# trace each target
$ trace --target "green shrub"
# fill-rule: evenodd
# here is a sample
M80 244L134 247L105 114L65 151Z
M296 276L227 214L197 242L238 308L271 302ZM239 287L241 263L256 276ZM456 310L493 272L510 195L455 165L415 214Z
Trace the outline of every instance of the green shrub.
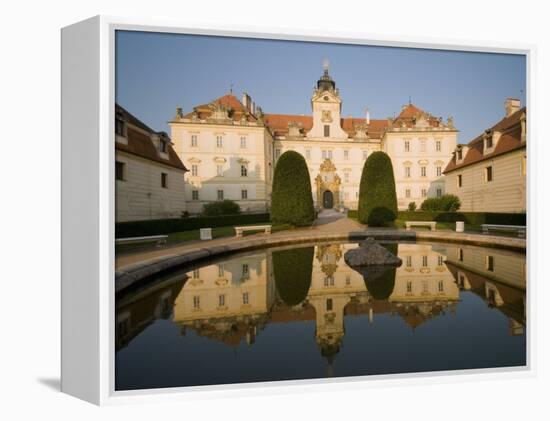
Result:
M192 230L209 227L213 228L227 226L234 226L259 223L267 223L270 219L270 215L266 213L260 214L245 214L210 217L196 217L169 219L164 219L124 222L115 223L115 234L116 238L120 238L166 234Z
M423 201L420 208L424 211L436 211L455 212L459 210L461 205L460 199L456 196L451 194L447 194L437 198L429 198Z
M450 212L428 211L418 211L414 212L404 211L398 211L398 219L408 221L425 221L448 222L464 221L466 224L473 225L490 224L513 225L526 225L526 213L501 213L479 212Z
M203 216L214 216L231 215L240 214L241 210L238 204L231 200L226 200L211 202L203 205Z
M358 212L358 218L359 222L373 226L380 226L395 220L397 216L397 200L395 188L395 182L391 160L384 152L378 151L371 154L366 161L363 169L360 184Z
M314 247L302 247L304 248L274 251L272 256L273 260L273 270L277 291L279 296L287 305L293 306L298 304L305 300L311 284L314 251Z
M274 174L271 207L271 215L273 223L282 224L287 223L296 226L304 226L311 225L315 217L310 179L309 173L305 159L298 153L294 151L287 151L281 155L277 162Z
M408 205L408 210L411 211L415 211L417 207L416 202L410 202Z

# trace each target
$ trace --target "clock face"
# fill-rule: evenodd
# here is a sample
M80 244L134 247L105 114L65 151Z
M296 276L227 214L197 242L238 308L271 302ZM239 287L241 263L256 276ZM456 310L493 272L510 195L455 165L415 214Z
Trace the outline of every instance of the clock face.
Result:
M328 96L324 96L323 100L324 99L326 101L330 100L329 99L329 97Z

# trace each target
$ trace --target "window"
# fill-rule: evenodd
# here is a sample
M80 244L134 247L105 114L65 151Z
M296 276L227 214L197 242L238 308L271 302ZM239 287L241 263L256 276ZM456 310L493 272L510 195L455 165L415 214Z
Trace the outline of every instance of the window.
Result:
M406 166L405 169L405 176L406 178L410 178L411 176L411 168L408 166Z
M457 187L460 187L458 188L462 187L462 175L458 175L457 178Z
M247 177L248 173L247 172L247 166L245 165L241 165L241 177Z
M217 176L223 176L223 165L218 165L216 166L217 170Z
M193 278L195 279L199 279L200 277L200 271L199 269L195 269L194 271L193 269Z
M493 140L492 135L491 137L490 135L486 137L486 149L489 149L493 147Z
M404 142L404 148L405 152L410 152L410 140L409 142L408 140Z
M436 174L439 178L442 174L442 168L441 166L437 166L436 169Z
M224 277L224 266L222 265L218 265L218 275L220 278Z
M124 129L124 121L120 119L116 118L115 121L115 133L120 136L125 136Z
M349 152L348 150L344 150L344 160L348 160L349 158Z
M406 256L406 266L408 267L412 267L412 256Z
M406 292L408 293L412 293L412 283L413 282L409 281L406 284Z
M422 292L423 294L427 294L429 290L428 287L428 281L424 280L422 282Z
M244 292L242 295L243 304L245 305L249 304L249 294L248 292Z
M191 168L191 172L192 176L198 176L198 165L196 164L192 164Z
M439 141L436 141L436 151L440 152L441 150L441 141L437 140Z
M217 199L220 200L224 200L224 191L222 190L217 190Z
M458 248L457 251L457 257L459 261L463 261L464 256L463 255L463 250L462 248Z
M328 125L324 125L324 137L330 137L330 126Z
M197 190L192 190L192 200L199 200L199 191Z
M348 274L346 274L345 280L345 284L348 285L352 284L351 283L351 276Z
M125 164L122 162L116 161L115 168L116 180L123 181L124 179L125 168Z
M443 260L444 262L443 256L439 255L438 256L438 266L442 266L443 264Z
M428 265L428 256L422 256L422 265L423 267L427 267Z
M246 189L242 189L244 190L241 190L241 199L247 199L248 197L248 191Z
M224 294L220 294L218 297L218 306L221 307L225 306L225 296Z
M243 264L242 267L242 276L244 279L248 279L249 277L249 265L247 264Z
M323 150L322 152L322 156L323 160L326 159L332 159L332 150Z
M193 147L197 147L198 145L198 136L196 135L191 135L191 146Z
M168 174L166 173L161 173L161 185L163 188L167 188L168 187L167 184Z
M330 286L334 286L334 277L331 275L327 276L326 276L324 280L324 286L326 287Z
M279 148L275 149L275 158L278 159L280 157L281 153L281 149L277 149Z
M426 150L426 142L425 140L421 140L420 146L420 150L421 152L425 152Z
M427 191L426 189L422 189L421 192L422 197L427 197Z
M345 183L349 183L350 176L349 172L344 172L344 181Z
M439 292L443 292L444 290L444 286L443 281L439 281L438 284L438 290Z
M222 148L223 146L223 137L221 135L217 135L216 138L216 145L218 148Z
M422 177L426 177L426 168L427 167L423 166L421 168L421 175Z
M332 298L328 298L326 301L326 310L328 311L332 311L333 307L333 302Z
M167 153L167 148L168 142L164 139L160 139L159 144L159 148L160 152L165 153Z
M310 149L306 149L305 153L306 155L306 159L311 159L311 151Z
M442 190L443 189L439 188L435 191L437 192L437 197L440 198L442 197Z
M406 189L405 192L405 196L406 198L410 198L411 196L411 191L410 189Z
M195 309L199 309L200 307L200 296L193 296L193 306Z
M462 155L463 157L462 150L461 148L457 150L457 156L458 160L462 160Z
M247 146L247 140L246 136L241 136L240 139L240 147L242 148L246 148Z
M485 181L488 182L492 182L493 180L493 167L491 166L485 168Z
M363 160L366 160L368 157L368 152L369 151L365 150L363 152Z
M486 256L486 270L489 271L493 272L494 270L494 257L492 256Z

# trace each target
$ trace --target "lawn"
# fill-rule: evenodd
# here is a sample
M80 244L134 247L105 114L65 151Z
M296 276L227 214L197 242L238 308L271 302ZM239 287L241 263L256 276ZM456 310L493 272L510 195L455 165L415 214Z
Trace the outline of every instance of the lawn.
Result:
M446 229L454 231L456 228L456 222L436 222L436 228L441 230L442 229ZM395 222L387 227L394 227L392 228L404 229L406 220L398 219L394 221ZM475 225L465 224L465 231L474 232L482 232L480 225ZM429 227L414 227L415 230L423 230L421 229L429 230ZM357 220L358 217L350 216L351 219Z

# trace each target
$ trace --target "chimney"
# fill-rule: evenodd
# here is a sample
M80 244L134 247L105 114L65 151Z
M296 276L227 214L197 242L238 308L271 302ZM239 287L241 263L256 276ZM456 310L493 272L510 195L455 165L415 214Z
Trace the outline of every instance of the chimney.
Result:
M243 92L242 97L242 103L246 109L251 110L251 99L249 95L245 92Z
M256 106L255 102L251 101L251 111L254 116L256 113Z
M370 115L368 107L366 110L366 124L369 125L370 123Z
M513 98L507 98L505 102L505 109L506 117L508 117L516 112L520 109L521 105L521 103L519 99Z

